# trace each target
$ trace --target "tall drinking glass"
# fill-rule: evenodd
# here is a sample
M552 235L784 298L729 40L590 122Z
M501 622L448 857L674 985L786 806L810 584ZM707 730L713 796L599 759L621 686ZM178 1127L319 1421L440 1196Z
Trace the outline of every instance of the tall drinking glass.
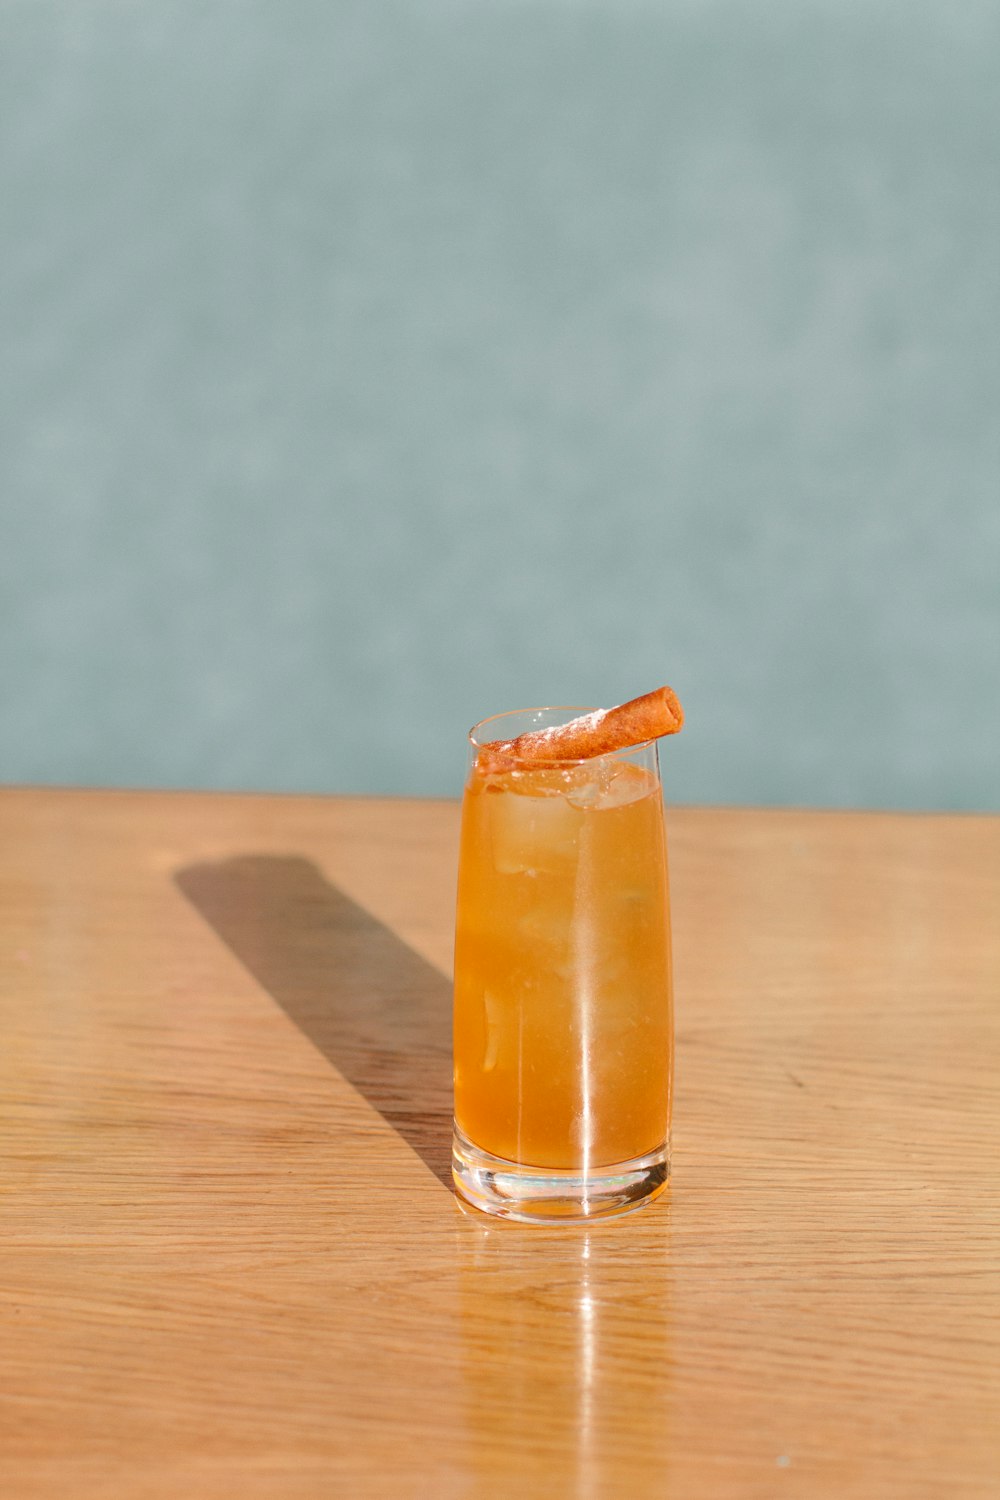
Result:
M483 773L476 761L482 744L563 723L589 710L545 708L500 715L476 725L469 735L469 768L463 804L456 933L454 1011L454 1180L461 1196L488 1213L526 1221L588 1220L637 1208L663 1190L669 1173L672 1072L672 990L667 868L662 795L656 741L588 760L539 762Z

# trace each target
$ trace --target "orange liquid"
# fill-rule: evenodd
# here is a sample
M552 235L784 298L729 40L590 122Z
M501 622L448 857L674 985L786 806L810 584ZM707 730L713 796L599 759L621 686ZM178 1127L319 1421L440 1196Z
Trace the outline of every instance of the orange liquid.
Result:
M456 941L454 1037L456 1121L467 1138L484 1151L521 1164L570 1170L612 1165L661 1147L669 1129L672 1047L669 915L662 799L654 776L640 767L608 757L575 770L524 771L484 778L473 770L464 797Z

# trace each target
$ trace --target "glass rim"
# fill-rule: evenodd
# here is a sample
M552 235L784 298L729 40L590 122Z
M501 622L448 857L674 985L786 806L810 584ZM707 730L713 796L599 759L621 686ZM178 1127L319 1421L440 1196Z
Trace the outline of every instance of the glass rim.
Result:
M538 707L509 710L485 717L472 726L467 735L468 742L474 751L478 751L497 741L483 740L477 737L477 731L488 725L493 725L502 720L534 714L556 713L569 715L565 723L570 719L601 711L592 706L556 705L546 705ZM575 767L605 758L609 755L631 754L657 744L656 738L650 738L624 747L616 751L609 751L593 756L572 758L568 757L532 758L531 765L536 767L549 766Z

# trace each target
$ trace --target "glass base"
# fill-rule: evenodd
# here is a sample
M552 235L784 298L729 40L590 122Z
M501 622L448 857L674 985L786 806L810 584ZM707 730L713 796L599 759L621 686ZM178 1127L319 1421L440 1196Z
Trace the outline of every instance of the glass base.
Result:
M492 1155L471 1143L455 1125L453 1141L453 1178L458 1192L464 1200L485 1213L522 1222L548 1224L591 1221L636 1210L650 1202L668 1185L670 1153L669 1140L653 1152L624 1162L601 1167L586 1173L525 1166Z

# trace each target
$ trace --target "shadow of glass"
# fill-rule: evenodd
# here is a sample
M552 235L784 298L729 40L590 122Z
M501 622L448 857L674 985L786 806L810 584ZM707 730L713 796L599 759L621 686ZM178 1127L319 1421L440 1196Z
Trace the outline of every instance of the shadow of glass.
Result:
M173 877L182 893L253 976L317 1048L405 1140L442 1182L451 1187L452 1072L450 1027L451 987L447 979L380 922L326 880L312 863L299 856L249 855L182 868Z

